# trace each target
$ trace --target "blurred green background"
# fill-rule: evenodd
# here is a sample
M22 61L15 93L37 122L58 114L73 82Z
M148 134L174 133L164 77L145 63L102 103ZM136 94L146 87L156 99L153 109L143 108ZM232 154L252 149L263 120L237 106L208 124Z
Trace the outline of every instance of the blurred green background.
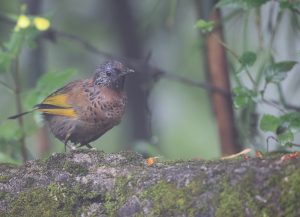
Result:
M219 156L218 138L213 115L210 106L208 96L204 90L163 79L155 83L148 99L148 103L151 111L151 128L153 136L150 141L135 140L134 144L129 144L128 135L130 118L127 111L121 124L111 130L98 140L91 144L98 149L108 152L113 152L130 148L140 151L144 151L172 159L199 157L200 158L210 158ZM152 52L150 63L172 73L183 75L196 80L204 80L205 75L203 69L201 49L202 44L198 32L194 27L197 17L197 12L192 1L160 1L147 0L143 1L128 1L133 17L137 22L136 31L141 38L145 58L148 52ZM40 4L40 15L49 18L52 27L59 30L76 35L86 40L103 51L122 56L121 42L117 28L114 24L112 10L109 1L90 0L84 1L77 0L69 1L45 1ZM96 66L102 63L105 59L88 51L75 42L58 38L55 43L44 40L39 43L42 48L42 55L38 61L42 61L39 74L50 72L58 72L71 68L79 72L68 80L82 79L91 76ZM50 150L43 154L38 147L45 138L40 134L32 130L26 138L26 143L32 158L37 158L41 155L46 156L53 152L60 152L64 151L64 146L50 134L49 138L51 143ZM22 96L26 97L26 93L35 85L32 71L35 67L32 60L32 48L25 47L21 55L20 66L20 71L22 78ZM9 125L9 128L18 128L17 121L5 121L5 117L16 114L15 103L12 96L5 87L0 86L0 102L2 125ZM1 1L1 14L19 14L21 1L14 0L10 1ZM13 28L5 23L0 22L1 36L1 43L8 41ZM31 128L33 124L33 119L38 119L38 114L25 116L25 128ZM1 146L17 146L17 141L12 142L10 138L2 140ZM13 154L17 160L18 153Z
M171 73L189 78L196 81L206 81L203 51L204 47L202 34L194 27L199 17L199 9L197 1L161 0L132 0L124 1L127 9L116 6L119 1L99 0L65 0L61 1L41 0L13 0L7 1L1 0L0 5L0 14L6 17L17 17L21 12L21 5L27 4L27 12L48 18L52 28L61 32L77 36L104 52L119 56L128 56L145 60L151 51L150 64ZM199 88L162 78L146 87L150 94L147 98L149 126L140 128L148 128L150 137L146 139L136 136L132 125L134 113L128 111L133 104L129 105L122 122L92 144L95 148L109 152L131 149L154 156L160 156L166 159L215 158L220 156L219 138L213 113L207 91ZM30 109L34 102L38 102L57 88L70 81L90 77L97 66L106 60L105 57L91 52L80 43L66 37L57 36L50 40L38 39L34 47L25 45L21 52L19 68L21 78L23 110ZM225 38L229 46L239 54L246 50L259 51L258 61L263 63L264 57L271 53L275 59L295 58L295 54L285 53L291 51L290 47L297 52L298 44L295 37L287 41L286 37L287 33L280 30L275 41L276 49L266 50L259 46L267 46L269 39L269 25L275 25L278 20L270 16L280 7L272 1L255 1L261 3L255 6L247 2L246 8L241 6L242 2L249 1L230 1L239 3L233 7L222 8ZM22 134L17 121L9 121L5 118L17 113L14 95L5 86L0 85L0 115L1 120L0 131L0 161L21 162L19 147L18 135ZM26 116L24 121L29 159L34 159L48 156L54 152L64 152L64 145L48 133L48 129L43 128L41 117L37 113ZM14 26L0 18L0 41L2 45L10 39ZM299 27L291 21L298 22L298 17L293 20L293 13L287 12L281 16L285 17L278 26L293 25L291 32ZM13 87L13 81L9 73L0 73L1 80ZM133 31L136 37L130 44L126 43L127 37L127 31ZM129 14L128 18L132 25L124 25L122 14L126 9ZM233 61L232 55L228 55L230 62L230 67L234 73L237 63ZM239 123L247 136L251 135L248 128L243 128L245 124L242 119ZM48 73L52 74L50 80L39 81L41 77ZM243 75L237 75L247 85L250 81ZM241 143L245 145L253 144L244 138ZM257 134L252 139L258 139L263 142L262 136ZM285 86L295 86L293 81L289 81ZM234 86L237 80L233 74L232 81ZM258 20L262 30L257 32ZM261 36L264 41L265 45L260 45ZM259 107L256 111L270 108ZM62 77L52 78L61 73ZM274 92L270 91L269 95L273 96ZM126 85L132 85L129 80Z

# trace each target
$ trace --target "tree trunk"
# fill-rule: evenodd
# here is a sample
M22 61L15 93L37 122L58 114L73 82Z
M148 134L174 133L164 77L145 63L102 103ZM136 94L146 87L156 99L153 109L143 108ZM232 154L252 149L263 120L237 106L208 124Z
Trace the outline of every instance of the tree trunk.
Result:
M129 134L131 134L129 144L133 144L137 140L144 140L149 141L151 137L149 113L147 111L147 99L149 94L149 90L145 89L147 83L147 79L142 72L137 72L126 81L127 85L126 86L128 94L128 98L129 102L128 105L131 124L130 122ZM143 59L143 48L141 39L137 31L138 27L138 23L135 17L131 8L130 1L126 0L118 1L120 0L110 0L109 3L113 17L114 24L117 28L116 34L118 34L121 45L121 48L125 57L133 59Z
M215 9L213 8L216 2L216 1L207 0L203 1L199 0L195 0L198 6L198 11L202 19L214 21L217 25L217 26L212 33L206 36L205 41L205 53L207 74L209 83L213 86L224 90L229 93L231 92L230 82L230 78L227 63L225 48L221 45L220 41L223 41L223 36L221 14L220 9ZM217 123L219 134L219 138L221 145L221 149L222 155L227 155L235 153L240 151L240 147L238 143L237 136L237 132L235 128L234 115L232 100L230 97L221 94L217 92L211 92L210 94L211 100Z

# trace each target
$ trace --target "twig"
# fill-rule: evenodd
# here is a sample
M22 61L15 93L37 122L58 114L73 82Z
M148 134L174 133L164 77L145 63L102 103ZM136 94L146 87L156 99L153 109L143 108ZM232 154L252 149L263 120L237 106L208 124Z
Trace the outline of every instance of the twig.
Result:
M264 99L260 102L262 102L266 104L270 105L276 108L282 112L284 113L286 111L283 109L298 111L296 112L300 112L300 107L298 106L293 105L289 104L283 104L275 100L268 100ZM281 106L284 108L279 107Z
M91 44L87 41L79 37L79 36L64 32L53 29L50 29L50 34L54 34L56 36L63 38L69 39L78 43L82 45L87 51L103 56L107 58L113 58L114 56L114 55L107 53L103 51L102 51ZM47 36L47 35L48 34L44 35Z
M15 25L15 21L0 13L0 20L4 21L4 23L7 23L9 25Z
M43 36L44 38L49 40L53 42L57 36L63 38L69 39L82 45L86 49L90 52L99 55L103 56L107 58L113 58L123 60L130 64L135 68L139 69L139 71L143 71L145 66L147 67L149 74L154 76L158 76L162 78L166 78L172 80L204 89L208 91L214 91L226 96L232 96L233 94L221 88L215 87L205 82L196 81L188 78L170 73L158 68L153 67L146 62L134 59L130 59L122 57L118 57L115 55L102 51L87 41L76 35L71 34L56 30L52 28L46 32ZM239 58L237 54L223 42L218 38L216 38L220 44L221 44L238 60ZM13 25L16 23L9 18L1 14L0 15L0 19L9 24ZM295 110L296 111L300 111L300 107L288 104L283 105L285 109ZM263 104L264 103L275 106L279 109L280 103L276 101L263 100Z
M22 103L21 96L21 92L19 68L19 61L18 56L15 61L15 68L13 69L14 73L13 74L13 78L15 85L15 97L16 101L17 113L22 113L23 111L21 101ZM22 132L22 134L19 140L23 160L25 163L28 159L26 147L25 137L24 132L24 125L22 116L18 118L18 123Z
M262 102L273 107L274 107L283 113L285 113L285 109L284 109L279 106L282 106L277 103L277 102L266 100L267 99L262 99Z
M101 56L108 58L112 58L122 60L126 62L132 66L140 71L144 71L144 67L147 66L149 74L155 76L159 76L163 78L167 78L175 81L179 81L186 84L198 87L204 89L208 91L214 91L219 93L223 95L229 96L232 94L221 88L211 86L208 83L196 81L180 76L174 74L168 73L160 69L152 67L151 65L147 63L145 64L145 60L131 59L117 56L103 51L94 46L90 43L84 39L76 35L59 31L53 28L51 28L42 35L42 37L54 43L57 37L69 39L83 46L88 51ZM15 23L14 21L0 14L0 19L10 24L14 25ZM226 49L230 50L229 48Z
M4 81L0 80L0 85L4 86L5 87L12 92L15 92L15 90L6 83Z
M231 96L231 93L221 88L215 87L205 82L195 81L182 76L177 75L159 70L160 71L157 71L162 78L166 78L171 80L178 81L182 83L190 85L204 89L212 92L216 92L228 97L229 96Z
M284 108L290 110L294 110L300 112L300 107L298 106L293 105L289 104L283 104L283 106ZM278 105L282 105L282 103L279 102L274 100L271 100L271 102Z
M257 8L255 12L256 12L255 21L257 31L259 42L259 46L260 50L263 50L264 44L263 34L261 28L261 21L260 8Z

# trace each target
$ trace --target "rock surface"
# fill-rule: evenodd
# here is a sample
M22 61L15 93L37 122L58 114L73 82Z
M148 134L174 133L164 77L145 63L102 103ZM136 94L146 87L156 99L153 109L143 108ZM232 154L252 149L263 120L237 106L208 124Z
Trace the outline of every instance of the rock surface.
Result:
M83 216L205 216L229 217L240 216L300 216L300 159L281 161L279 156L270 156L263 159L253 158L248 160L243 159L208 161L197 160L189 161L158 162L149 167L141 156L131 152L124 152L113 154L108 154L99 151L79 150L68 153L55 154L46 160L31 161L22 166L18 167L6 164L0 164L0 216Z

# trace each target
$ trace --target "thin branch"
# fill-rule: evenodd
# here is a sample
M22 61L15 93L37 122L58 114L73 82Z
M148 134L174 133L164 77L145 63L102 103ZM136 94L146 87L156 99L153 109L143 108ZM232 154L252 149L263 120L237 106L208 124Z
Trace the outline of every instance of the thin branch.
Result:
M21 91L21 86L19 70L19 61L18 56L15 60L15 66L13 70L13 78L15 85L15 98L16 102L17 112L19 114L23 112L22 106ZM23 118L22 116L18 118L18 122L19 126L22 131L22 134L19 140L20 144L21 151L23 160L23 162L26 162L28 159L26 147L25 137L24 133L25 129L24 128Z
M176 81L193 86L204 89L208 91L215 92L219 93L225 96L231 96L231 93L221 88L215 87L211 85L206 82L195 81L179 75L176 75L172 73L164 72L166 71L157 70L157 71L162 78L164 78Z
M15 25L15 21L0 13L0 20L4 21L3 22L8 24L9 25Z
M94 53L103 56L107 58L114 58L114 55L107 53L103 51L102 51L87 41L76 35L75 35L68 33L60 31L54 29L50 29L48 33L49 34L50 32L51 36L53 34L57 37L59 37L71 40L80 44L88 51L92 53ZM47 36L47 34L44 35ZM49 35L48 36L49 38Z
M82 45L86 49L90 52L99 55L103 56L107 58L113 58L123 60L125 61L140 71L144 71L144 67L147 67L150 75L168 79L180 82L189 85L197 87L204 89L208 91L214 91L226 96L233 96L233 94L221 88L215 87L205 82L196 81L188 78L170 73L158 68L153 67L146 62L141 60L131 59L126 58L122 57L118 57L115 55L105 52L101 51L101 50L94 46L86 40L76 35L71 34L56 30L52 28L42 35L44 38L53 42L55 42L56 36L63 38L69 39ZM237 54L223 42L218 38L216 38L220 44L221 44L238 60L239 58ZM1 14L0 15L0 20L1 20L11 25L15 25L15 22L9 18ZM300 107L288 104L282 105L286 109L291 110L300 111ZM262 102L271 105L276 105L277 109L281 104L276 101L269 101L264 99Z
M0 85L1 85L8 89L9 91L14 92L15 92L14 88L13 88L6 83L4 81L0 80Z
M256 28L258 36L259 42L259 46L260 50L263 50L264 46L264 42L263 35L261 28L261 19L260 8L257 8L255 12L256 12L255 19Z
M263 99L261 102L272 106L283 112L285 112L285 110L293 110L299 112L300 112L300 107L298 106L293 105L289 104L283 104L275 100L269 100Z
M289 9L293 12L294 12L298 15L300 15L300 10L294 7L290 8Z
M117 56L103 51L94 46L86 40L76 35L64 32L51 28L42 35L42 37L52 42L55 42L57 37L68 39L73 41L79 44L85 48L89 52L102 56L106 58L112 58L122 60L126 62L134 68L140 71L144 71L144 67L147 67L150 75L155 76L159 76L163 78L167 78L172 80L177 81L204 89L208 91L214 91L219 93L223 95L229 96L232 94L227 91L222 89L223 88L214 87L205 82L195 81L181 76L166 72L160 69L153 67L147 63L145 65L145 60L131 59ZM5 16L0 14L0 20L8 23L14 25L15 23L14 21ZM231 49L225 47L229 50Z

